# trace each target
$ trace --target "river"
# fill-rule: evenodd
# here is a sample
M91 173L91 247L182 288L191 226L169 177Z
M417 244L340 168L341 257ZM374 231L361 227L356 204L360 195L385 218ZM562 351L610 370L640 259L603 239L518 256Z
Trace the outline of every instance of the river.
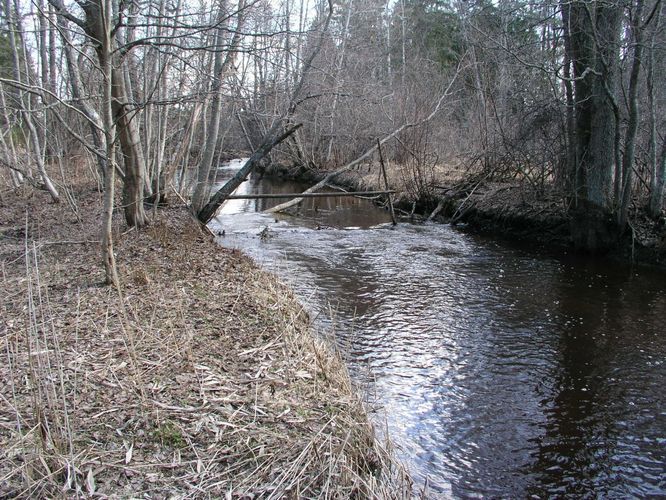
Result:
M469 234L446 225L402 223L393 228L385 211L364 200L337 198L306 200L297 216L257 213L283 200L228 200L212 224L221 245L241 249L293 287L323 331L333 331L345 353L353 378L368 389L377 422L386 425L400 457L420 484L427 482L431 497L564 497L589 498L666 497L666 274L637 270L598 260L548 255ZM236 193L298 192L306 186L250 177ZM241 164L233 161L218 171L218 182L224 182Z

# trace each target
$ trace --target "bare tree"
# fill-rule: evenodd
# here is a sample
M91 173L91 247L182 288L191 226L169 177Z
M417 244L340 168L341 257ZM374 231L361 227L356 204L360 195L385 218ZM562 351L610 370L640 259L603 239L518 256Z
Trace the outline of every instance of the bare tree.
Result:
M25 90L30 88L32 84L30 71L22 72L22 67L31 68L27 60L25 47L20 35L23 31L20 21L20 15L13 7L9 0L5 0L5 13L9 27L8 35L11 52L13 72L13 85L18 89L15 103L21 115L23 123L27 129L27 135L26 148L31 152L30 159L36 163L38 173L44 187L49 193L54 202L58 202L60 198L57 190L46 170L43 140L38 131L31 107L31 97L26 97Z
M223 100L223 88L224 81L233 66L241 38L244 20L244 1L240 0L238 7L239 14L235 31L227 51L223 51L224 37L226 29L221 22L224 16L224 2L219 3L218 22L219 26L216 31L215 41L214 73L211 88L213 96L207 136L205 142L205 149L198 170L196 187L192 199L193 209L197 212L202 209L207 200L210 189L209 180L212 165L218 142Z

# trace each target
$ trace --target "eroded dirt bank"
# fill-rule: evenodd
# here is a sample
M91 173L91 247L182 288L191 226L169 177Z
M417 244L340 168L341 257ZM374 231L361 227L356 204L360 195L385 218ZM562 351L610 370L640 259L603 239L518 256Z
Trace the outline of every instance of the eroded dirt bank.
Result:
M434 186L424 198L416 195L408 177L397 167L389 168L389 185L396 190L395 203L402 215L423 220L430 218L443 223L464 224L466 230L490 235L511 241L520 241L551 252L574 251L589 253L589 249L579 249L581 239L586 238L581 220L585 210L573 211L564 193L546 189L541 192L526 182L497 182L464 176L457 172L434 180ZM651 220L644 211L635 207L630 211L630 228L619 236L614 232L612 220L598 220L601 230L596 230L595 253L619 261L657 267L666 269L666 218ZM351 190L375 190L384 188L377 165L365 165L335 177L335 184ZM322 179L327 172L300 169L283 165L272 165L265 171L266 175L300 180L313 183ZM386 205L386 200L379 201Z
M219 248L197 227L184 207L151 211L152 224L143 231L124 231L117 213L116 243L123 297L104 285L97 240L102 196L82 179L72 190L73 203L49 204L46 193L3 191L0 206L1 331L2 339L0 434L0 497L102 496L160 498L397 497L408 495L407 480L399 474L373 436L373 430L342 363L323 342L313 336L309 319L290 291L240 253Z

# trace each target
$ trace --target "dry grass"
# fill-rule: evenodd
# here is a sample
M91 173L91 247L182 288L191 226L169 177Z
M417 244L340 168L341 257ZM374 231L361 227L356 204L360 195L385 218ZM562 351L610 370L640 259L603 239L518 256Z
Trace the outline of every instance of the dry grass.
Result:
M436 199L442 190L464 183L470 173L461 162L453 159L451 161L434 163L434 159L423 163L413 161L406 164L386 163L387 179L389 188L397 192L393 197L395 203L406 205L430 199ZM361 191L366 190L371 191L385 188L379 161L374 161L362 164L350 171L338 175L335 180L335 184L345 188ZM288 169L281 169L275 166L277 175L284 175Z
M184 209L161 209L147 230L122 234L120 223L116 229L123 298L100 284L103 279L96 234L100 200L87 184L72 191L81 223L67 206L45 205L45 195L32 193L4 193L1 206L0 251L2 362L0 369L0 497L83 497L210 498L401 498L410 496L410 480L379 444L343 364L330 347L313 336L309 320L290 290L242 255L218 248L197 229Z

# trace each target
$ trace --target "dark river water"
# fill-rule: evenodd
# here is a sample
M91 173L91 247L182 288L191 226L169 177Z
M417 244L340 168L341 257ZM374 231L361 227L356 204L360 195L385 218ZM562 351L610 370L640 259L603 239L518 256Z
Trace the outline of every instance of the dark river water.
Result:
M474 236L445 225L402 223L392 229L387 213L364 200L327 198L306 201L297 217L256 213L283 200L229 200L211 226L226 233L219 244L241 249L293 286L322 329L332 330L345 351L353 378L367 387L379 428L385 424L401 458L421 485L427 480L431 498L563 497L590 498L666 497L666 274L636 270L606 262L563 257L556 258ZM305 186L250 179L236 193L301 191ZM219 170L220 183L240 165L233 163Z

